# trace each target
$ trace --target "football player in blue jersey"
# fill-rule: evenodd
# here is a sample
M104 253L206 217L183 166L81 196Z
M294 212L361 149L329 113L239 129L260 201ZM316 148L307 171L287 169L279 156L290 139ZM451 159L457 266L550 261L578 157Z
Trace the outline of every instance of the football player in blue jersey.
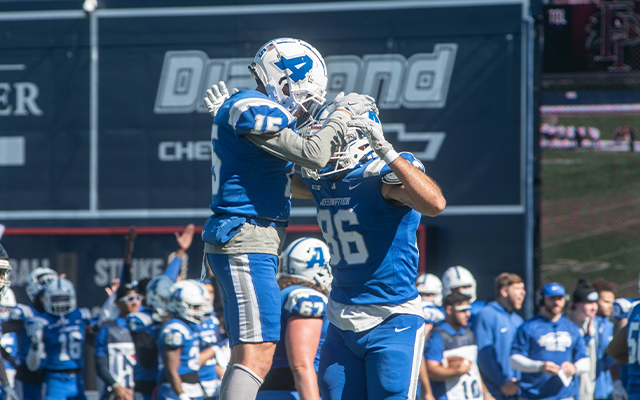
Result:
M439 309L442 305L442 283L438 277L432 274L425 273L419 276L416 281L417 290L421 297L422 301L422 306L425 322L425 340L428 340L429 335L434 325L438 324L445 319L444 313ZM426 400L433 400L433 396L431 388L425 361L423 360L420 368L419 379L419 387L420 398Z
M16 332L2 334L0 341L2 347L4 368L6 377L7 378L0 389L0 399L5 400L9 400L18 399L15 393L15 380L16 370L9 360L13 359L17 353L16 342ZM9 318L10 310L17 305L14 293L11 289L7 288L0 298L0 322L6 322ZM2 375L0 371L0 377Z
M326 400L345 399L364 399L411 398L415 395L425 337L423 310L415 283L418 266L418 250L416 244L416 233L422 214L436 217L444 208L446 202L437 184L425 173L422 163L410 153L397 153L385 139L377 116L372 110L367 115L353 119L341 150L334 155L330 164L318 170L311 171L305 168L294 180L294 197L315 199L318 221L330 250L333 281L327 312L330 323L322 349L318 374L322 398ZM330 112L335 105L328 105L326 112Z
M454 291L458 291L471 297L471 317L468 324L469 328L473 330L475 321L479 312L485 307L485 302L481 301L477 301L476 289L477 285L475 279L469 270L461 266L452 266L445 271L442 278L443 288L443 295L446 296Z
M326 65L319 52L309 44L299 39L282 38L272 40L261 47L249 68L257 83L257 89L237 92L224 101L216 112L212 129L212 215L205 224L202 235L205 245L206 260L221 285L225 312L224 319L232 350L232 362L223 379L221 400L253 400L270 367L276 343L280 336L280 298L276 275L290 208L291 181L294 174L294 163L314 169L327 164L342 142L351 118L376 108L372 97L354 94L336 96L334 111L328 117L322 129L312 136L300 136L297 130L309 122L325 100L327 77Z
M433 396L439 400L451 400L494 399L484 384L480 375L477 363L478 350L474 334L467 326L471 315L470 296L458 292L454 292L444 298L444 307L446 315L445 321L436 327L431 334L426 346L425 357L429 376L432 381Z
M523 319L516 313L521 310L526 293L524 283L518 275L506 272L497 276L494 280L495 300L482 309L478 315L474 328L478 349L478 364L484 382L494 398L502 400L516 397L520 389L517 383L520 379L520 372L513 369L510 364L511 345L518 327L523 323Z
M25 322L25 327L31 339L32 344L27 355L26 364L31 371L36 371L41 368L45 371L44 382L46 386L45 400L50 399L86 399L84 392L84 384L82 376L83 358L82 351L85 339L85 331L93 322L90 312L87 308L76 309L76 294L72 283L65 278L58 278L48 284L44 292L44 304L45 312L38 317L34 317Z
M198 373L200 366L199 324L203 322L207 308L204 284L191 280L177 282L172 286L168 309L171 314L162 327L158 337L158 346L162 362L159 377L161 383L156 395L158 400L172 399L177 400L199 399L203 397L204 392L200 383Z
M614 302L611 316L614 322L614 335L627 325L628 314L632 304L639 299L629 298L617 298ZM613 394L614 400L627 400L628 394L626 393L626 389L628 382L628 365L624 364L619 364L612 368L612 379L614 379L614 390ZM640 278L639 280L639 292L640 290Z
M222 374L222 370L217 362L217 358L219 349L217 336L220 323L218 319L213 313L213 300L214 296L213 289L213 284L210 280L206 280L203 284L205 288L205 301L204 320L198 327L199 331L200 349L200 367L198 374L205 394L205 398L212 398L217 394Z
M304 237L293 241L283 253L280 275L278 282L281 289L281 338L277 345L272 365L258 394L257 400L319 400L319 393L317 373L321 347L325 337L328 324L325 314L327 301L327 295L332 279L329 266L330 252L326 244L316 238Z
M521 397L532 400L555 400L573 398L578 398L578 385L573 376L590 370L590 364L584 339L581 335L577 326L564 317L562 313L565 305L566 290L558 283L550 283L542 288L539 314L524 323L518 328L512 344L510 360L512 368L521 371Z
M598 294L598 310L595 318L596 328L596 362L595 399L604 399L613 398L613 400L619 400L613 397L614 387L610 369L617 363L612 358L605 353L606 348L613 338L613 324L610 319L613 303L615 299L616 287L617 285L602 278L599 278L593 281L593 285Z
M136 360L135 349L130 331L128 329L126 318L129 314L138 312L141 304L141 297L138 293L136 284L124 283L116 290L115 303L119 310L119 316L102 327L96 337L94 346L95 352L95 363L97 375L102 379L106 386L103 398L111 398L115 400L128 400L133 398L134 377L133 370Z
M25 361L31 345L31 341L25 329L25 321L40 314L45 312L44 307L44 297L43 293L49 283L58 278L58 274L54 270L47 268L37 268L29 274L25 283L27 293L32 305L20 304L10 310L9 320L2 323L2 331L5 333L15 332L16 336L17 353L12 361L16 369L16 391L19 398L26 400L40 400L42 395L42 384L43 376L41 371L32 372L27 367Z

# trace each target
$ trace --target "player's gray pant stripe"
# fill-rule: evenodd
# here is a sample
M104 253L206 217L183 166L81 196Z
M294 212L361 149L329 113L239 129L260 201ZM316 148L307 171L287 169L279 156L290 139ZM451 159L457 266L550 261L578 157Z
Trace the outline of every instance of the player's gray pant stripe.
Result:
M416 335L414 346L414 350L412 368L410 385L408 395L408 400L415 400L416 393L417 389L418 377L421 364L423 351L425 342L425 329L423 324L421 328L417 330Z
M254 286L249 265L249 261L247 253L240 255L230 255L229 258L231 274L238 303L239 321L239 339L244 342L262 342L262 331L259 308Z

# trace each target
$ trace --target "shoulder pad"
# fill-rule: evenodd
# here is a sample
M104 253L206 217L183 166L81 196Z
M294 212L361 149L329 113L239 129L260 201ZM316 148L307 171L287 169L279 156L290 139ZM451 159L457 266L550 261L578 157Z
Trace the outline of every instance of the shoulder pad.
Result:
M624 298L620 298L615 300L612 308L612 318L617 319L627 318L629 310L631 307L631 300Z
M126 319L128 328L132 332L139 332L143 330L147 327L153 325L153 320L151 316L145 313L137 312L127 315Z
M425 323L437 324L445 319L444 313L436 307L431 305L422 307Z
M303 287L305 288L295 289L289 294L285 303L284 308L293 315L297 315L305 317L323 317L325 314L326 307L328 300L326 296L314 289Z
M174 347L178 347L183 346L185 341L191 339L192 334L187 327L182 324L175 322L169 323L162 329L161 336L161 344Z
M237 134L243 134L250 133L254 134L271 133L275 133L290 125L295 119L286 109L279 104L269 99L254 97L249 97L237 101L230 107L228 123L236 130Z
M10 319L17 320L21 320L30 318L35 316L34 315L33 310L29 306L22 304L18 304L10 310Z
M388 165L385 164L379 173L382 175L382 182L389 184L401 184L401 183L395 174ZM399 155L405 159L414 166L419 169L424 173L425 169L421 161L415 157L412 153L403 152Z
M220 323L219 319L215 316L211 316L210 319L211 323L215 324L213 325L219 326L220 324Z

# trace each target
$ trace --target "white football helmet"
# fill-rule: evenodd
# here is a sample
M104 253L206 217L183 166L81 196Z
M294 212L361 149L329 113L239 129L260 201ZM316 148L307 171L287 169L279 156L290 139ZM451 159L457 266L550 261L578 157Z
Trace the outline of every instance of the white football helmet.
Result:
M300 127L319 111L325 100L327 82L328 82L326 65L321 55L313 46L299 39L287 38L272 39L261 47L249 68L254 78L265 87L268 97L283 106L293 115L300 109L304 110L305 115L298 117ZM283 89L287 83L289 88L289 95L284 94Z
M469 286L471 288L460 290L460 292L471 297L471 302L476 301L476 281L472 274L465 268L461 266L452 266L446 270L442 277L443 291L443 295L447 296L453 292L451 290L462 287Z
M305 237L296 240L289 245L283 253L281 268L281 275L294 277L306 281L319 284L325 290L330 290L331 283L333 279L330 268L330 251L327 245L321 240L309 237Z
M8 254L4 248L0 243L0 296L6 290L8 289L11 283L9 280L10 273L12 269L9 261Z
M8 287L0 299L0 321L6 321L9 317L10 309L17 305L16 299L13 291Z
M204 291L205 304L204 305L204 313L205 319L211 316L214 312L213 303L213 299L207 288L204 283L203 283L196 281L199 285L201 285Z
M171 288L175 281L166 275L160 275L153 278L148 284L146 290L146 304L154 309L154 311L158 316L163 317L167 315L167 308L170 296L171 296Z
M44 308L46 312L54 315L63 316L75 310L76 308L76 293L73 285L69 280L62 278L57 278L46 286L44 293Z
M207 308L207 304L208 291L204 285L193 280L185 280L175 283L171 288L171 293L168 308L171 313L184 319L198 324L204 321Z
M58 278L58 273L55 271L49 268L40 267L35 269L28 275L27 280L25 284L27 294L33 304L36 297L42 293L45 289L49 283Z
M443 287L441 280L435 275L426 273L421 275L417 278L416 283L417 289L419 294L430 294L435 296L433 302L437 306L441 306L443 297L442 295Z

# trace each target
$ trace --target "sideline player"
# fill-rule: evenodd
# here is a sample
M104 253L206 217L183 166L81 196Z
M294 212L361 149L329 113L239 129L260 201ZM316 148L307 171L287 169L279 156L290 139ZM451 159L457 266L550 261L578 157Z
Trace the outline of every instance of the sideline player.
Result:
M327 294L330 288L332 278L329 267L330 255L329 247L320 240L308 237L303 237L292 242L283 253L280 275L278 282L281 292L281 338L277 344L272 366L257 396L257 400L286 400L295 398L301 400L319 400L317 372L320 354L320 347L324 341L328 324L326 317Z
M510 361L513 368L522 372L521 386L521 397L531 400L553 400L577 398L578 394L578 385L574 376L590 370L590 363L584 340L579 331L578 327L562 315L566 293L564 287L557 283L548 283L541 291L540 313L527 321L518 328L512 345Z
M326 65L319 52L311 45L298 39L282 38L272 40L261 47L249 68L257 83L257 89L237 92L224 101L214 118L212 130L212 215L205 224L202 235L205 245L205 263L209 264L221 287L225 312L224 319L232 350L232 361L222 381L220 395L222 400L253 400L270 367L276 343L280 336L280 298L276 277L278 261L290 212L291 179L294 173L293 162L311 168L320 168L327 163L342 141L347 129L346 122L376 107L371 97L354 94L338 97L335 109L319 132L311 137L303 137L295 130L310 119L325 101L327 78Z
M442 283L438 277L432 274L425 273L419 276L416 281L417 290L421 297L422 302L422 306L425 322L425 341L429 339L429 335L433 327L445 319L445 315L440 308L442 305ZM434 400L426 366L426 362L424 359L421 364L419 376L420 398L426 400Z
M76 309L76 294L72 283L65 278L58 278L47 285L44 294L44 304L45 312L39 317L34 317L25 322L25 327L29 334L32 344L26 359L27 366L32 372L44 367L45 372L44 381L46 388L45 399L67 399L74 398L80 400L85 399L83 379L82 375L83 359L82 351L85 339L85 332L89 324L93 323L89 309Z
M469 328L473 330L475 321L479 313L485 306L485 302L481 301L477 301L476 289L477 287L476 280L469 270L461 266L452 266L445 271L442 278L443 288L443 295L446 296L450 294L454 291L458 291L471 297L471 317L468 324Z
M433 396L439 400L451 400L494 399L484 384L480 375L477 363L478 350L474 334L467 326L471 313L470 296L458 292L454 292L444 298L444 307L446 315L445 321L437 326L431 334L426 347L425 355L428 373L432 383ZM461 358L456 366L446 363L453 357Z
M445 200L437 184L425 173L422 163L410 153L398 154L385 139L377 115L371 111L365 116L354 119L341 151L334 156L332 163L319 170L311 171L303 168L301 179L296 175L294 182L294 197L315 199L318 212L317 218L326 242L330 246L333 281L327 312L330 325L321 351L319 380L322 398L326 400L347 399L381 399L397 397L411 398L415 395L424 342L424 321L420 298L414 282L417 278L418 250L416 246L416 233L422 214L436 216L445 208Z
M16 333L4 333L0 339L0 344L2 347L5 372L7 378L7 382L3 382L3 386L0 390L0 399L7 400L13 399L11 398L12 393L17 400L14 389L15 387L15 380L16 370L10 361L14 358L17 353L16 342ZM14 292L8 287L0 299L0 323L8 320L11 309L17 305Z

